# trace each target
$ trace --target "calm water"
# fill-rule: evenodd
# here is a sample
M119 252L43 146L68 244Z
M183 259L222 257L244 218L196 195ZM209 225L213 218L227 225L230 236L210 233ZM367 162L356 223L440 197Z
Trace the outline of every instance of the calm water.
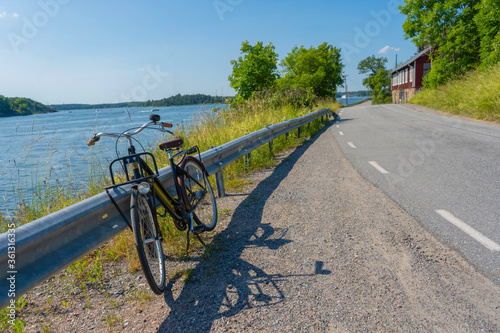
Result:
M349 105L353 104L357 102L361 101L368 98L366 97L349 97L348 99ZM339 98L338 101L344 104L344 107L346 104L346 102L345 98Z
M54 184L67 184L69 178L78 190L84 188L91 171L90 162L98 160L103 163L115 157L114 139L103 137L94 147L88 147L87 143L94 132L121 132L131 127L139 126L148 121L150 108L127 108L115 108L99 110L75 110L46 114L0 118L0 211L6 213L18 207L18 203L34 196L44 182ZM194 114L201 111L201 106L182 106L178 107L161 107L155 112L161 116L162 120L176 124L189 123ZM159 131L144 130L141 134L140 141L147 149L147 145L165 139ZM210 111L215 105L204 105L202 111Z

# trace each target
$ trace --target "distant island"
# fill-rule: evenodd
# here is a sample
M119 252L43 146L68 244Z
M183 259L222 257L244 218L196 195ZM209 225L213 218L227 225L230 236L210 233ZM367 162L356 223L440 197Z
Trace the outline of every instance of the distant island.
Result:
M158 100L150 100L143 102L128 102L116 103L94 104L64 104L52 105L50 106L59 111L67 110L90 109L121 108L126 107L159 107L178 106L189 105L212 104L225 104L228 97L217 96L213 96L201 94L185 95L177 94L177 95Z
M28 115L42 113L47 113L56 112L56 109L45 105L28 98L24 98L16 97L11 98L0 95L0 117L16 116L23 115Z

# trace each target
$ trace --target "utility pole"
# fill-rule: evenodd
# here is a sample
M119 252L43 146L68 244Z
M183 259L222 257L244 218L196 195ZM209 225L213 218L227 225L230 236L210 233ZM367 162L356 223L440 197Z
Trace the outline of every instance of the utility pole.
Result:
M349 75L345 75L345 82L346 96L345 94L346 98L346 106L348 106L348 91L347 80L347 76Z

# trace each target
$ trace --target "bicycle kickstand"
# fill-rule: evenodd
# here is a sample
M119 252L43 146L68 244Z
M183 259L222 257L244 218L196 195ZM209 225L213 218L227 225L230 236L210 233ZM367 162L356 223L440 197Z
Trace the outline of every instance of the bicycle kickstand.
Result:
M191 223L190 224L190 228L188 228L187 233L187 239L186 248L186 252L188 252L190 243L189 242L189 236L192 231L194 234L202 244L205 248L206 246L206 245L199 235L202 231L203 230L197 231L196 232L196 227L202 227L198 229L204 229L204 227L203 225L199 225L195 227L193 227L194 225L192 214L190 214Z

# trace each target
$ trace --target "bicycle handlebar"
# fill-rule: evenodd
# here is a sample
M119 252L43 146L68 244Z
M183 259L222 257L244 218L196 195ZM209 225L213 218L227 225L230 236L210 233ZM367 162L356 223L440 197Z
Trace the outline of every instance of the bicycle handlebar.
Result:
M124 136L128 138L139 133L146 128L153 125L158 125L157 129L163 132L169 133L173 135L173 133L165 128L170 128L174 125L170 124L172 123L162 122L159 121L160 117L159 115L150 114L150 119L155 119L149 122L148 122L137 128L133 131L127 131L123 133L103 133L101 132L93 135L91 139L88 142L88 146L94 146L95 142L99 141L100 137L105 136L119 138Z

